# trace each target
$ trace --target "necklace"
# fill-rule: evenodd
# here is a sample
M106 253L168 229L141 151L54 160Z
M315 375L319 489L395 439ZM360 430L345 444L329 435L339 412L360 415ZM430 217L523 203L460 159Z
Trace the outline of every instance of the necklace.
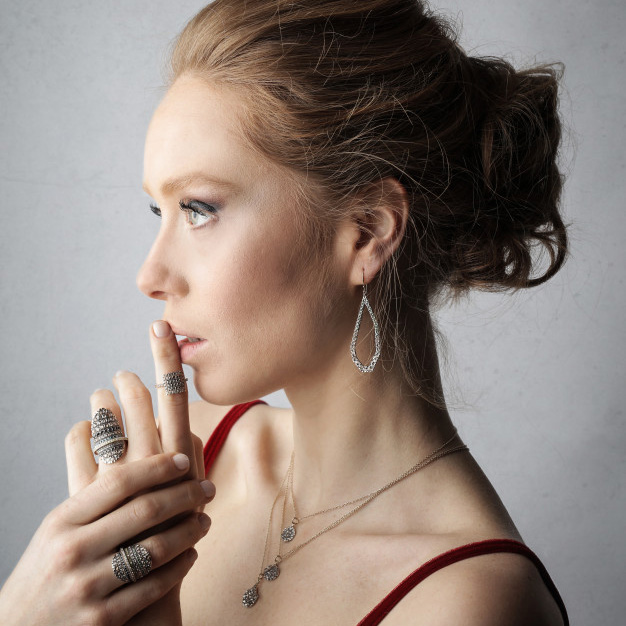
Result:
M446 446L458 435L456 429L453 436L442 445L395 479L371 493L351 501L298 518L293 491L288 488L292 485L293 473L294 452L292 451L290 464L271 509L266 537L261 570L254 585L245 591L242 600L243 606L250 608L256 604L259 598L258 587L262 580L273 581L279 576L280 572L279 564L319 537L337 526L359 511L382 493L404 479L442 457L458 451L470 449L464 444L445 450ZM283 555L280 541L277 555L274 559L274 563L263 568L266 557L273 513L277 501L284 489L283 510L283 521L286 506L287 492L291 491L291 498L294 509L294 515L291 526L284 529L281 533L281 542L289 542L296 536L295 525L304 519L342 508L360 501L357 506L327 526L307 540L293 548Z
M435 450L427 457L408 470L393 481L389 483L379 490L362 496L341 504L302 516L298 515L297 509L293 492L293 453L290 468L289 466L288 473L287 490L290 496L294 515L290 526L284 528L281 534L281 538L283 542L290 542L296 537L296 525L303 520L340 509L352 504L363 501L374 494L378 494L394 485L409 475L420 469L419 465L431 456L437 454L453 441L459 431L455 429L453 435L441 446ZM283 503L283 520L285 507Z

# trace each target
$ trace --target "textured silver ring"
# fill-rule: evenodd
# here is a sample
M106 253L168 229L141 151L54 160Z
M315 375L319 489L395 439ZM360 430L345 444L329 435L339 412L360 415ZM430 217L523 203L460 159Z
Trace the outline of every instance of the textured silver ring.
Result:
M166 395L171 395L180 393L184 393L187 389L186 382L188 380L184 375L184 371L175 371L163 375L163 383L157 384L156 383L155 388L164 388Z
M121 458L124 452L127 440L115 415L112 411L106 408L99 408L91 419L91 433L93 440L93 452L98 455L100 461L106 464L112 464Z
M150 573L152 566L152 561L150 553L143 545L137 543L127 547L122 547L112 556L112 567L114 575L124 583L135 582Z

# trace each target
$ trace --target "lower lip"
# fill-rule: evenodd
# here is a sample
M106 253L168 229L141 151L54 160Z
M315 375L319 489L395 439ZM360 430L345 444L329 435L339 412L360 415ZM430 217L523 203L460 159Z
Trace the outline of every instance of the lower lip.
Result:
M180 351L181 361L184 363L188 363L194 354L206 344L206 340L195 342L191 342L190 343L188 339L184 339L180 341L179 340L178 344Z

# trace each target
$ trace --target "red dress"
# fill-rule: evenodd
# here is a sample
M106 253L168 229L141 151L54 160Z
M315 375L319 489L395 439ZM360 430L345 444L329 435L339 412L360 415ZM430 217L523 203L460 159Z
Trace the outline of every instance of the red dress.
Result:
M565 626L569 626L568 616L562 598L544 566L537 556L523 543L509 539L492 539L463 545L443 553L424 563L403 580L387 595L359 622L357 626L377 626L400 600L419 583L431 574L446 566L471 557L486 554L505 552L524 555L534 563L548 589L554 598L560 610ZM217 426L204 448L204 456L205 470L207 475L234 424L248 409L258 403L265 403L262 399L233 406Z

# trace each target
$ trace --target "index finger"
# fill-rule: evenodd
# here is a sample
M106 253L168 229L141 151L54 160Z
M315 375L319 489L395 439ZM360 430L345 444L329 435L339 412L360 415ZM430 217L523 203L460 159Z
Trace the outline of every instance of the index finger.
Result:
M157 321L152 326L150 332L151 344L155 365L157 384L162 385L157 390L158 402L159 430L163 452L178 451L185 453L190 459L194 459L194 447L190 428L188 408L188 394L176 337L168 323L163 321Z

